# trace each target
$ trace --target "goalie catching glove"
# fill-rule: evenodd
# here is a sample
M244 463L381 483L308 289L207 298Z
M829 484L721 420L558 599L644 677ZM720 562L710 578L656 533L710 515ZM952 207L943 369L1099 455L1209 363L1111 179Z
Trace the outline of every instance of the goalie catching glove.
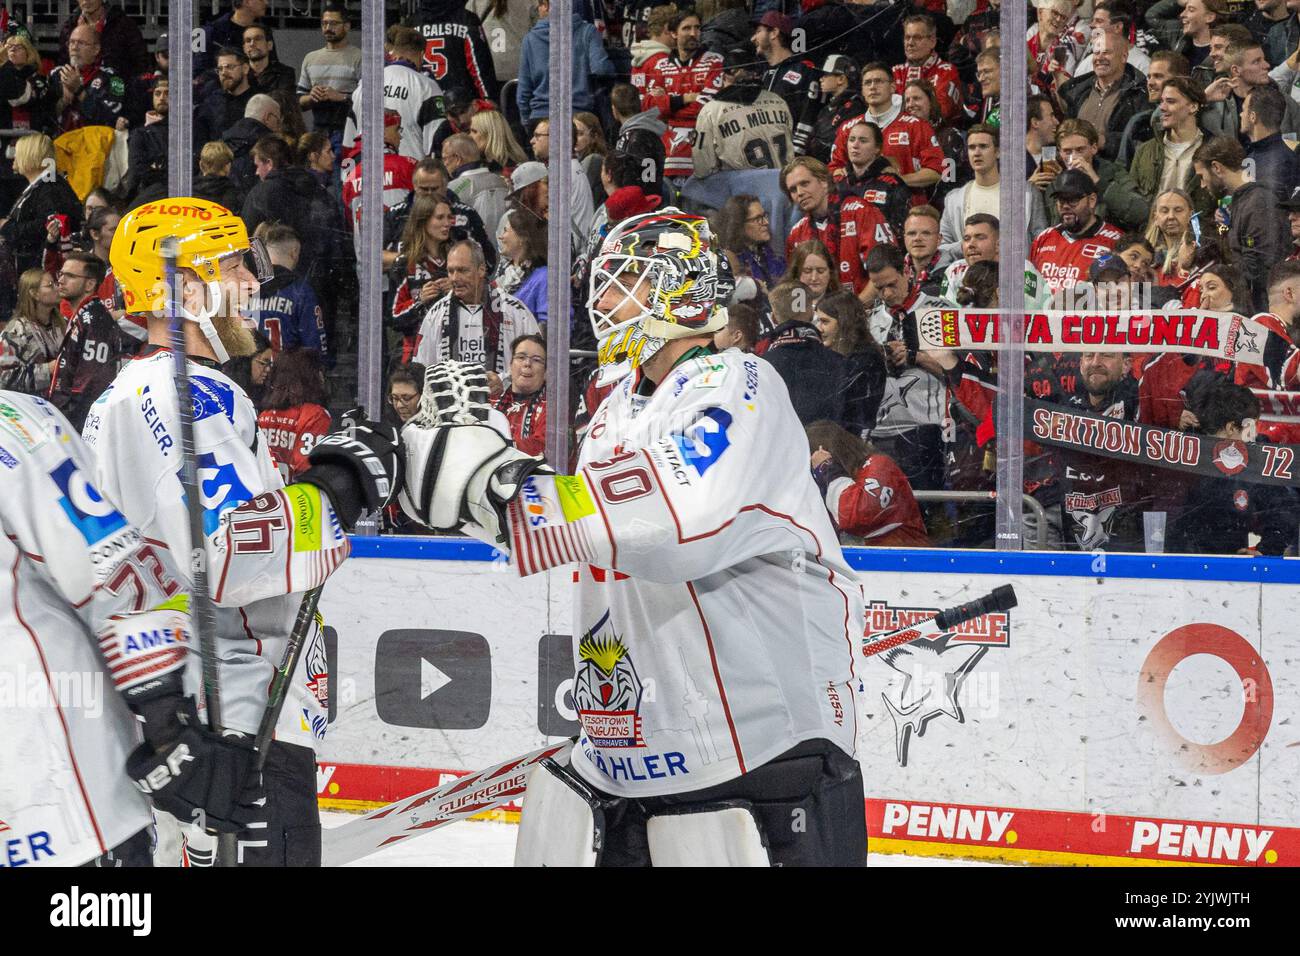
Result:
M379 422L359 421L340 431L330 434L316 444L308 455L312 466L297 481L315 485L326 493L346 531L351 532L363 511L380 511L390 503L401 485L403 460L400 435L396 428Z
M554 473L541 458L524 454L488 423L490 412L486 377L481 367L457 362L444 362L427 369L420 411L404 427L401 435L406 477L399 499L403 511L414 520L434 530L453 530L467 524L481 527L489 540L498 544L506 542L506 505L517 496L526 478L533 473Z

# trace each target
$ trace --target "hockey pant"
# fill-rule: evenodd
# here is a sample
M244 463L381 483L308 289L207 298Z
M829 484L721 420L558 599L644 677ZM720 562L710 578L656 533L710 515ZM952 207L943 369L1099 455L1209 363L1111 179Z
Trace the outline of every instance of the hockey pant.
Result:
M697 814L732 818L719 825L736 829L740 810L752 819L771 866L864 866L867 856L864 786L858 762L826 739L803 742L775 759L733 780L706 789L674 795L639 798L614 797L594 791L584 781L574 780L574 788L593 794L599 850L594 855L594 865L605 867L652 866L651 838L646 831L652 819L660 822ZM574 779L573 772L565 769L561 772Z

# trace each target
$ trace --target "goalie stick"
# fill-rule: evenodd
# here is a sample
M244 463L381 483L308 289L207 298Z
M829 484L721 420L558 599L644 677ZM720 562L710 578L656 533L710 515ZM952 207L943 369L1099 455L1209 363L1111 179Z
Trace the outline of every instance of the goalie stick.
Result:
M362 858L382 848L442 826L496 808L522 795L526 787L528 773L534 765L547 758L564 761L573 747L573 741L564 741L515 758L381 808L341 827L325 831L322 842L322 866L341 866Z
M530 769L544 759L565 760L574 745L572 740L531 752L384 807L323 834L322 864L326 866L343 866L398 842L503 805L524 794ZM1010 609L1018 603L1013 587L1006 584L979 598L942 611L935 616L864 641L864 656L871 656L918 639L938 636L959 624L990 612Z
M192 628L196 632L202 667L202 692L209 728L219 735L223 729L215 619L207 578L206 536L203 525L203 502L198 485L197 452L194 437L193 402L181 314L183 297L180 274L177 267L178 245L176 238L167 236L160 245L167 291L167 307L171 346L174 363L174 382L178 406L180 447L182 455L181 479L187 510L189 529L189 553L186 557L190 578L190 604ZM233 867L236 862L236 834L219 834L217 841L216 865Z

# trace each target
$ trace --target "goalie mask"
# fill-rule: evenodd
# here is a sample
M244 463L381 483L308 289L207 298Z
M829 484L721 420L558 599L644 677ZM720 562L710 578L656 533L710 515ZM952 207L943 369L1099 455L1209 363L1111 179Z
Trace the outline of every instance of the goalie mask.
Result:
M735 288L728 261L714 246L714 240L706 218L669 208L627 219L611 229L592 263L588 306L599 347L599 361L604 382L646 363L669 339L711 334L727 325L726 303Z
M127 312L168 315L169 290L162 250L163 239L175 238L177 247L176 267L193 272L206 288L206 305L194 313L179 302L175 306L180 318L197 323L220 363L231 357L214 321L226 314L233 272L241 262L260 283L274 274L261 240L250 240L243 220L224 207L210 201L181 196L144 204L128 212L118 225L110 249L110 263L115 277L123 288Z

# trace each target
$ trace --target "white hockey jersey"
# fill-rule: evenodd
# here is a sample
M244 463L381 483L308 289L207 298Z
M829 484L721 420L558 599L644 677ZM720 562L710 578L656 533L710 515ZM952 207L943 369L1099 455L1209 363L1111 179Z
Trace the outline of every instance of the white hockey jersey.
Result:
M191 361L189 367L199 481L207 536L208 578L221 648L220 685L225 726L255 734L267 704L267 694L306 590L322 584L351 548L331 505L315 486L296 484L285 487L259 435L255 407L241 388L216 368ZM83 434L95 453L97 482L147 536L166 542L175 554L189 554L189 522L180 476L182 464L171 351L153 347L128 363L90 411ZM323 634L313 625L276 729L276 739L310 748L324 736L327 721L328 683ZM187 689L197 693L201 681L197 653L187 675Z
M384 69L384 109L397 111L401 119L401 138L397 152L418 162L432 152L433 137L444 116L441 87L433 78L403 62L389 62ZM360 134L363 85L358 85L352 94L350 112L345 123L341 144L341 152L346 152L355 142Z
M793 122L789 108L781 97L765 90L759 90L753 104L726 99L727 89L703 106L696 120L692 157L695 176L705 177L721 170L783 169L794 152L792 144Z
M862 589L845 562L827 512L809 472L806 439L781 378L765 360L737 350L681 362L649 397L634 394L632 375L621 380L593 417L574 476L533 477L509 509L512 559L524 574L573 563L576 586L574 699L583 726L571 760L579 773L602 791L616 795L645 796L692 791L725 782L763 764L804 740L824 738L853 754L856 730L854 655L864 629Z
M185 628L157 627L161 606L172 605L166 619L184 621L184 582L166 547L143 536L93 484L93 458L67 421L51 404L32 396L0 391L0 695L0 867L40 864L74 866L90 861L152 823L151 808L124 771L128 753L140 742L136 724L117 688L154 679L153 675L185 664Z

